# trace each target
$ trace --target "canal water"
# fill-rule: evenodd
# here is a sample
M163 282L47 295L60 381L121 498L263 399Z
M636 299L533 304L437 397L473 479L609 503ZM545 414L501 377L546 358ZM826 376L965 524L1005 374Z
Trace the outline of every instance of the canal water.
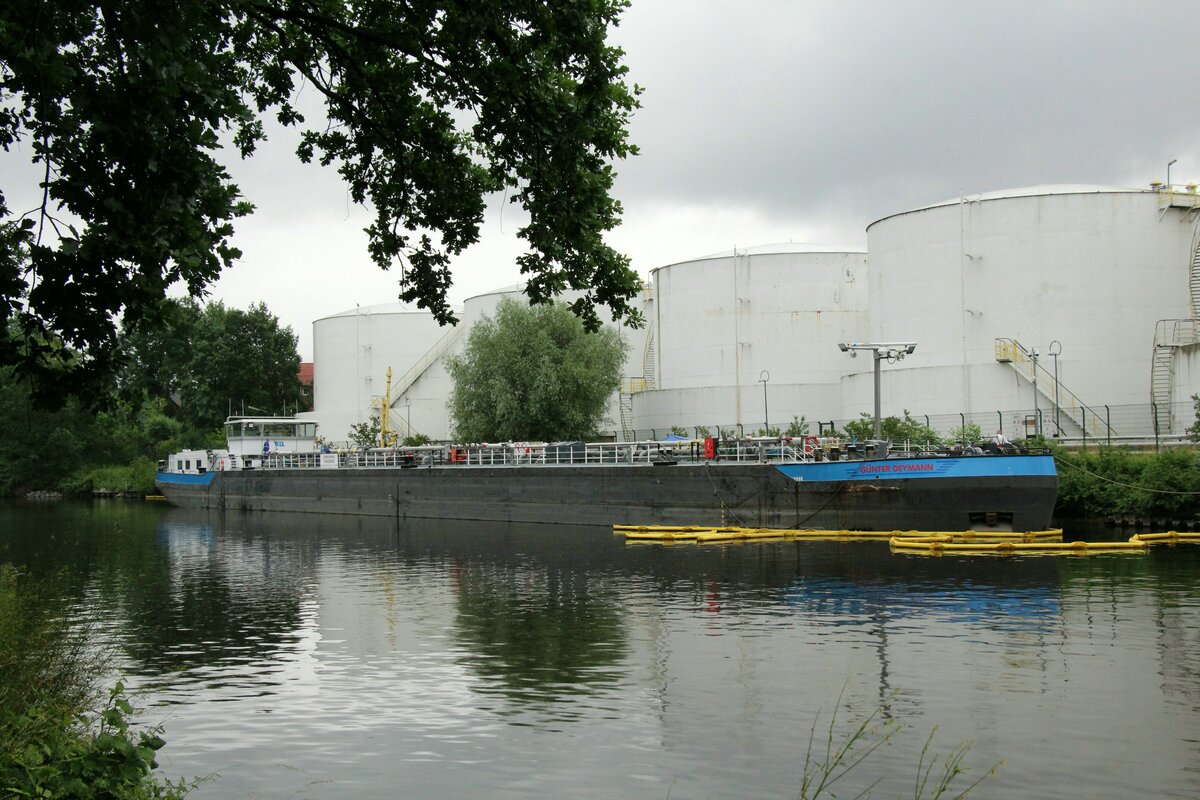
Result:
M401 524L388 520L184 511L150 504L0 505L0 557L33 573L64 576L77 618L114 650L120 675L139 691L144 720L166 728L161 769L170 777L213 776L193 795L200 798L748 798L799 797L805 771L868 719L893 737L833 788L847 798L878 781L871 797L911 797L924 746L941 760L966 744L963 787L986 775L972 798L1200 797L1200 545L1081 557L940 557L894 554L880 542L628 545L608 529L450 522Z

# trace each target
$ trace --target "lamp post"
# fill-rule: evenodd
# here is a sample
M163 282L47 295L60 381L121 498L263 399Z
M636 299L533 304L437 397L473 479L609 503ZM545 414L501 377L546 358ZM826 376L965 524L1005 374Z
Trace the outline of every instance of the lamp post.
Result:
M1061 341L1054 340L1050 343L1048 352L1054 358L1054 378L1055 384L1054 407L1055 433L1056 439L1061 437L1059 393L1059 385L1058 358L1062 349Z
M1038 405L1037 370L1037 364L1039 356L1039 351L1036 347L1031 350L1032 357L1033 373L1032 381L1033 385L1033 404L1035 428L1035 435L1040 435L1041 431L1040 419Z
M839 343L839 349L843 352L850 352L851 357L855 357L858 350L869 350L873 352L874 362L874 439L882 440L881 429L881 363L885 358L890 362L901 360L906 356L913 353L917 345L913 342L894 342L892 343Z
M411 398L405 397L404 405L406 410L406 438L412 438L411 419Z
M1170 170L1171 166L1177 162L1177 159L1173 159L1167 163L1167 168L1166 187L1169 192L1171 187L1170 174Z
M767 387L770 377L768 370L762 370L759 379L763 386L764 406L764 433L769 434L769 421L768 408Z

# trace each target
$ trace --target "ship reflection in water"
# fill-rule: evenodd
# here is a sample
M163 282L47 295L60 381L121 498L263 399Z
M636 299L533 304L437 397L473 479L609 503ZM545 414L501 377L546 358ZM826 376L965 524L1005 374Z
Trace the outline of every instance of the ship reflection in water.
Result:
M980 796L1041 797L1193 796L1200 754L1200 600L1194 591L1200 547L1184 545L1131 554L1021 558L928 557L892 554L885 542L798 541L720 545L627 545L608 528L468 523L397 524L387 519L149 509L113 524L102 507L61 520L41 509L38 529L58 526L54 546L44 536L6 537L8 557L40 570L67 569L75 576L81 614L119 647L128 681L147 691L147 719L166 726L163 768L172 777L219 773L196 796L615 797L796 797L810 730L824 732L835 710L839 732L875 711L908 727L847 780L880 783L873 796L905 796L930 731L940 754L967 740L974 778L1004 759Z

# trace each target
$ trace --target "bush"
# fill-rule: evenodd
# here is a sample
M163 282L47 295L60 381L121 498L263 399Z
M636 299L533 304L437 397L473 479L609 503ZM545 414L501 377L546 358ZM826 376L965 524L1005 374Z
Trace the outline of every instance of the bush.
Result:
M63 489L71 493L109 492L142 495L153 493L156 468L155 463L143 456L139 456L126 466L103 466L83 469L64 482Z
M31 588L11 565L0 564L0 754L0 796L51 798L169 800L183 797L194 784L163 782L153 774L156 752L165 744L158 729L134 730L129 723L133 710L120 683L105 697L95 677L102 673L103 661L80 633L71 630L53 599L61 593Z
M1119 515L1193 517L1200 513L1200 457L1193 450L1170 450L1155 454L1135 454L1124 448L1105 448L1095 452L1056 452L1059 478L1057 513L1077 517Z
M967 444L974 444L982 441L983 437L981 425L971 422L956 428L950 432L949 437L952 442L957 442Z
M793 437L807 436L809 432L809 424L804 416L799 417L793 416L792 421L784 433L786 436Z
M917 421L905 409L903 418L892 416L881 419L881 434L883 438L894 443L909 442L936 446L941 444L941 437L930 427ZM844 434L846 438L854 438L862 440L874 439L874 417L864 412L858 420L849 422L845 425Z

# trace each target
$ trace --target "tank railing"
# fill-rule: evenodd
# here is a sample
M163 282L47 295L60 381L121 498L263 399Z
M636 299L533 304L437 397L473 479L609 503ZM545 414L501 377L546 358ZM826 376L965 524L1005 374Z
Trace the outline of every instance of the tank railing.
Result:
M1086 404L1060 381L1056 381L1055 376L1045 365L1044 361L1035 360L1031 352L1014 339L998 337L995 341L995 357L997 361L1019 365L1018 373L1036 385L1035 375L1044 383L1037 388L1037 392L1053 403L1056 383L1059 396L1057 406L1060 411L1065 414L1078 426L1097 435L1114 435L1115 431L1109 428L1106 419ZM1043 389L1048 385L1050 390Z
M1154 343L1156 347L1161 346L1177 347L1197 344L1200 340L1200 320L1194 319L1164 319L1157 321Z

